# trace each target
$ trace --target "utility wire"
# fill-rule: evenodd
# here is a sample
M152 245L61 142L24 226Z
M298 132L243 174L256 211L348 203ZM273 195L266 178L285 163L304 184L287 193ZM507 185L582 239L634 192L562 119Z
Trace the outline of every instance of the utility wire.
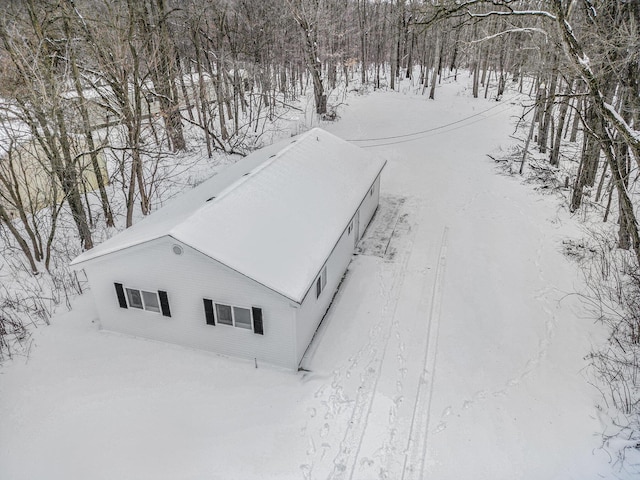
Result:
M352 139L346 140L352 142L365 142L391 140L425 134L428 133L461 123L469 119L476 117L496 108L503 106L518 96L518 94L511 97L511 98L482 111L458 120L453 122L421 131L405 134L385 137L358 139ZM379 147L383 145L375 145Z
M380 143L371 145L362 145L361 148L373 148L404 143L415 141L424 138L424 134L423 136L393 141L384 143ZM452 128L438 133L445 133L469 126L482 121L486 118L496 115L503 112L509 108L505 108L505 109L495 112L488 116L474 121L470 123ZM467 120L478 115L473 115L462 120L445 125L432 129L424 133L429 133L435 130L440 130L444 128Z

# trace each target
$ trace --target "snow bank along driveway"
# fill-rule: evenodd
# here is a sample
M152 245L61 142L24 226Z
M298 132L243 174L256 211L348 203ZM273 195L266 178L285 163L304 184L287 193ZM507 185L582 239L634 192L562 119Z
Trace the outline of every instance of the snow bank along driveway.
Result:
M20 359L0 369L0 478L5 479L457 479L566 479L613 478L604 453L598 448L595 394L582 377L583 360L595 331L572 297L562 298L580 285L574 269L560 254L559 240L575 229L551 197L542 197L512 179L499 176L485 154L506 143L517 109L509 104L509 95L500 103L474 98L460 85L444 85L435 102L409 93L379 93L351 99L339 123L324 126L347 140L394 137L451 123L465 117L469 120L423 135L359 142L389 160L382 178L382 205L302 366L309 371L295 374L155 342L98 332L87 298L82 298L73 312L58 317L51 327L38 329L29 360Z

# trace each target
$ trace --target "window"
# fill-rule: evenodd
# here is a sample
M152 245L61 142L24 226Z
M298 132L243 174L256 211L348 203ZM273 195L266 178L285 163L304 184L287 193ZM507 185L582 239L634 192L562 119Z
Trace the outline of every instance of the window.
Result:
M370 196L373 196L375 185L373 185L370 190L369 193Z
M262 308L258 307L245 308L216 303L209 299L204 298L203 301L206 325L214 326L219 323L245 329L252 330L255 334L264 335Z
M167 291L148 291L132 288L126 288L120 283L114 283L119 305L123 309L133 308L158 313L162 313L163 316L171 317Z
M148 291L126 288L126 291L129 307L134 308L142 309L154 312L160 313L160 304L157 292L148 292Z
M145 309L151 311L155 312L160 313L160 306L157 293L153 292L141 291Z
M142 301L141 295L139 290L135 290L127 288L126 290L129 307L143 309L144 307Z
M326 281L327 281L326 277L327 273L326 270L326 266L324 266L321 272L316 281L316 297L319 298L326 285Z
M215 303L215 310L217 323L225 325L234 326L240 328L251 330L253 329L252 314L252 309L241 307ZM216 325L209 317L206 322L211 325ZM206 305L205 307L205 314L206 312Z
M348 235L350 235L353 230L353 220L352 220L349 225L348 228Z
M236 327L243 328L251 330L252 328L251 315L251 311L246 308L237 307L233 307L233 311L234 323Z
M230 306L221 304L216 304L216 314L217 312L218 323L228 325L233 325L232 310Z

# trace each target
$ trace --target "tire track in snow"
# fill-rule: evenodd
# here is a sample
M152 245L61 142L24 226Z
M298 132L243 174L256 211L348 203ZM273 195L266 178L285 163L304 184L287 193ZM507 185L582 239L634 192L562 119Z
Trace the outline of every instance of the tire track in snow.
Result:
M387 291L387 301L384 307L381 319L370 331L370 342L356 354L357 358L367 354L371 357L361 376L361 380L355 400L352 413L337 454L332 462L334 466L327 480L337 480L352 479L358 459L377 386L393 330L398 326L398 322L395 318L398 305L399 295L406 276L407 268L413 249L415 230L411 229L402 250L401 262L394 262L396 273L393 278L390 290L383 287L382 291ZM350 377L351 373L349 368L345 374ZM383 329L385 320L389 324ZM383 276L378 278L383 283Z
M429 325L422 373L420 377L418 389L414 403L413 412L406 449L401 480L423 479L425 461L431 416L431 405L436 368L436 362L440 317L444 284L447 251L448 233L449 229L445 226L442 237L435 276L435 280L431 297L431 308L429 314Z

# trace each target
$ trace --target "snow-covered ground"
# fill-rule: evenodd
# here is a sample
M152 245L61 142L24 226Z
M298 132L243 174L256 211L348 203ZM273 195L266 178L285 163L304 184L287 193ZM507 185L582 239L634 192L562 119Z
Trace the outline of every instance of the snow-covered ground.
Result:
M446 84L436 91L436 102L412 93L408 86L400 93L381 92L350 98L339 122L322 126L346 139L355 140L389 161L382 177L381 207L302 365L307 371L293 373L198 351L99 331L89 294L79 298L73 311L54 317L51 326L36 330L29 358L18 358L0 368L0 479L303 479L559 479L632 478L600 448L597 391L587 383L583 371L591 344L602 341L603 334L571 294L582 287L576 267L562 256L561 239L579 234L578 228L555 198L538 194L514 179L499 175L486 154L507 147L519 109L513 93L499 102L473 98L463 84Z

